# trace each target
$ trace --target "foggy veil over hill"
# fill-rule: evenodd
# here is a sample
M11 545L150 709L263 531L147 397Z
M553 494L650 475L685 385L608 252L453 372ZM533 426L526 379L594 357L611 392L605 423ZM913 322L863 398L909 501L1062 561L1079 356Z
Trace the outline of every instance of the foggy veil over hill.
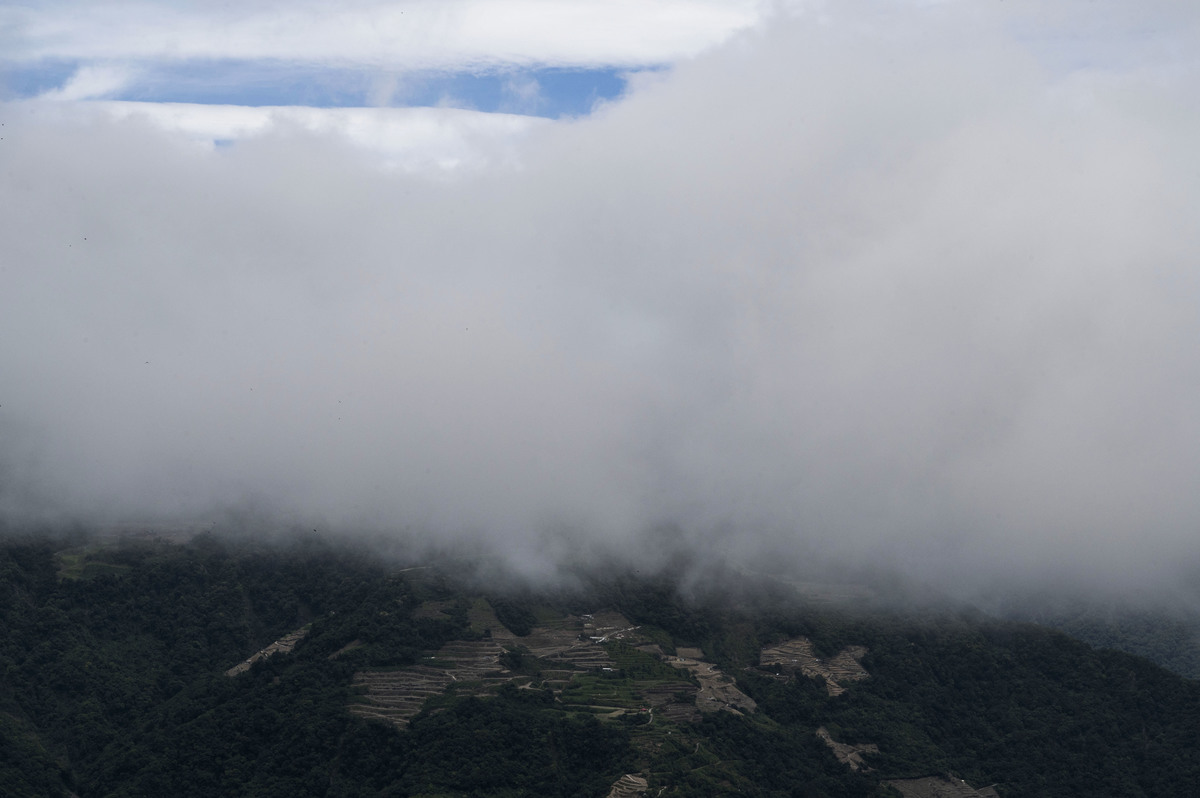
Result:
M534 572L587 549L641 558L646 530L671 526L682 544L706 555L776 561L822 554L962 580L1063 574L1131 585L1157 579L1195 558L1200 506L1200 272L1200 184L1197 11L1172 3L1139 4L1136 20L1117 3L1015 4L841 4L778 10L759 26L664 71L636 75L625 95L584 115L471 141L473 156L454 169L394 163L337 135L281 125L268 135L207 149L145 119L47 101L11 100L0 106L0 505L10 522L210 521L239 506L291 523L477 543Z

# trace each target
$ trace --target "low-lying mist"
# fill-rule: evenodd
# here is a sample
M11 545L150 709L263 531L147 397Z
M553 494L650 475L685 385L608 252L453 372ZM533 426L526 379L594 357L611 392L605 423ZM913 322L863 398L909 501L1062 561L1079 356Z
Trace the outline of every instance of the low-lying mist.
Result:
M10 524L273 525L405 540L416 546L472 550L530 577L589 556L660 569L676 554L780 572L821 571L833 562L897 572L962 590L993 583L1071 583L1117 589L1172 584L1200 556L1200 345L1198 276L1200 171L1195 13L1151 2L1136 21L1111 11L1106 24L1068 3L1052 19L1019 2L1011 10L854 4L790 14L666 72L634 81L626 97L584 118L539 126L518 143L519 158L452 172L395 172L337 138L287 130L208 151L145 122L16 102L0 106L0 506Z

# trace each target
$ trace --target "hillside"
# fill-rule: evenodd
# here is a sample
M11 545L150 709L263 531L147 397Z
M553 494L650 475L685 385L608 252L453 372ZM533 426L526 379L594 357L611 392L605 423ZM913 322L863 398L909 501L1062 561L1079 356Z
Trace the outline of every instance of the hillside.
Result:
M484 586L460 563L415 567L311 538L270 547L201 536L187 543L32 538L7 540L0 549L0 794L16 796L252 795L307 796L886 796L1185 796L1200 777L1200 686L1131 655L1094 650L1058 632L954 611L906 613L863 604L853 611L809 599L777 582L726 580L718 591L682 593L671 575L577 574L570 589Z
M1110 648L1143 657L1188 678L1200 680L1200 610L1196 610L1197 598L1189 593L1173 597L1169 600L1141 601L1090 598L1084 595L1042 593L1006 601L991 600L985 603L993 614L1006 619L1032 622L1062 631L1097 648Z

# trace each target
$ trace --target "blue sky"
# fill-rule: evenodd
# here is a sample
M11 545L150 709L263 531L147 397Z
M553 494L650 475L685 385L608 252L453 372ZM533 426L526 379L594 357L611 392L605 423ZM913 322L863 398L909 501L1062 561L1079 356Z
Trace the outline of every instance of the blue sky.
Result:
M417 71L398 73L317 64L250 61L167 62L137 70L132 81L104 95L105 100L163 103L226 104L250 106L303 106L320 108L386 106L401 107L443 106L486 112L516 113L551 118L586 116L598 103L619 99L632 72L658 69L659 64L633 69L622 67L575 67L499 68L476 72ZM9 67L4 82L10 98L33 98L62 87L86 65L81 61L47 61Z
M537 0L407 0L358 2L318 9L258 0L234 8L166 2L138 6L118 2L17 4L0 9L0 66L9 98L32 98L66 88L77 75L102 74L107 79L89 87L75 81L70 99L306 107L435 106L552 117L585 115L598 103L619 97L631 72L661 68L710 47L760 20L767 7L756 0L583 0L569 4Z
M763 22L771 6L766 0L390 0L368 0L323 6L257 0L231 5L155 2L49 0L41 3L0 5L0 97L65 111L139 117L203 143L226 145L288 125L314 130L338 130L359 144L383 149L390 164L412 168L431 163L450 167L478 161L489 140L499 147L546 119L577 119L622 98L634 76L663 71Z

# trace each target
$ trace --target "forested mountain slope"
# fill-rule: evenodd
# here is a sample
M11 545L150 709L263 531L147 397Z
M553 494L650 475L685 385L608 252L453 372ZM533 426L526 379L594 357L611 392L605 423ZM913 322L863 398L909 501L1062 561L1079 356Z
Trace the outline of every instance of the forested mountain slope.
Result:
M1144 657L1190 679L1200 679L1200 612L1195 595L1172 596L1151 601L1114 598L1095 599L1083 594L1055 594L1044 592L1035 595L987 602L990 610L999 617L1030 622L1060 630L1097 648L1111 648Z
M453 566L416 567L312 539L267 547L202 536L187 543L9 538L0 552L0 795L159 796L556 796L655 795L865 796L911 794L943 784L1005 796L1185 796L1200 782L1200 686L1132 656L1090 648L1054 631L947 611L903 614L865 606L854 611L803 602L781 585L732 581L717 591L682 594L670 573L650 578L578 574L572 590L484 586ZM241 672L230 669L291 632L293 649L262 657Z

